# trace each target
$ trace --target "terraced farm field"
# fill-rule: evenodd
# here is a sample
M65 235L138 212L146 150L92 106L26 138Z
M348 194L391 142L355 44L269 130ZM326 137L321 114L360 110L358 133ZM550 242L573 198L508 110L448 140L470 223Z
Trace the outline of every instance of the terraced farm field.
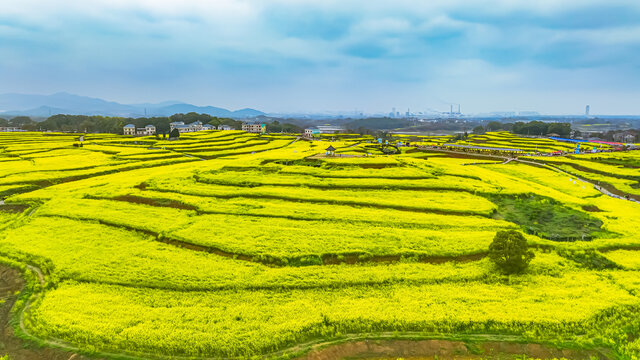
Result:
M366 339L387 349L370 357L422 355L417 348L429 348L424 341L441 341L435 355L494 356L488 349L500 346L530 357L640 359L640 204L608 192L603 186L638 195L638 154L633 152L546 157L467 159L467 155L402 146L400 154L384 155L370 137L333 135L314 142L287 135L257 135L236 131L212 131L183 135L179 141L92 134L79 146L76 134L30 133L0 135L0 261L21 271L26 284L10 312L12 333L28 341L100 358L141 359L174 358L338 358L346 343L373 351ZM497 231L511 229L523 232L536 256L525 274L504 275L486 258L489 246ZM520 138L503 132L474 139L482 146L556 151L564 145L551 140ZM330 144L339 156L324 156ZM459 350L442 353L445 344ZM426 137L414 145L430 145Z

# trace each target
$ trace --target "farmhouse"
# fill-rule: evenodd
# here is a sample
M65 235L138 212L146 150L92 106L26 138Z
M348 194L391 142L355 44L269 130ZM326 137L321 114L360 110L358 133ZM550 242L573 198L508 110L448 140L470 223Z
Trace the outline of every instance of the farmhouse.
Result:
M177 128L180 133L192 132L196 132L199 131L206 130L203 126L202 122L198 121L188 124L185 125L185 123L181 121L177 122L174 122L170 123L170 130L172 131Z
M242 130L251 133L262 133L266 131L266 124L255 124L243 123L242 126Z
M317 134L334 134L341 133L345 132L345 129L341 127L329 125L321 125L314 127L305 129L304 132L304 136L307 137L312 137Z
M123 134L125 135L138 136L146 136L155 135L156 133L156 127L153 125L147 125L143 128L137 128L132 124L128 124L123 127Z
M23 130L19 127L0 127L0 132L22 132L26 130Z
M222 125L218 125L217 129L219 130L223 130L227 131L230 130L234 130L234 128L232 126L228 125L224 125L220 124Z

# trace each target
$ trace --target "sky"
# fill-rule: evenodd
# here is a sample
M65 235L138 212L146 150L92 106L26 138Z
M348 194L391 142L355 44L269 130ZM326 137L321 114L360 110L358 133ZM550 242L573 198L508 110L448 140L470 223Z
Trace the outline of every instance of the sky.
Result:
M234 109L249 107L268 112L389 112L393 106L399 111L445 111L453 104L460 104L463 113L480 113L496 111L537 111L544 114L581 114L589 103L592 114L640 114L640 0L351 0L180 0L2 0L0 7L0 93L48 94L66 92L126 103L157 102L175 100Z

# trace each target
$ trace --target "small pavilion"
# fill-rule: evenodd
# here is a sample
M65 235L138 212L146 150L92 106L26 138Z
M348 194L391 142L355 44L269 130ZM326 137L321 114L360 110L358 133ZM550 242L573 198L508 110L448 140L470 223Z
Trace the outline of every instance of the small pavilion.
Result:
M326 155L329 156L335 156L335 151L336 149L332 146L331 145L327 148L326 149Z

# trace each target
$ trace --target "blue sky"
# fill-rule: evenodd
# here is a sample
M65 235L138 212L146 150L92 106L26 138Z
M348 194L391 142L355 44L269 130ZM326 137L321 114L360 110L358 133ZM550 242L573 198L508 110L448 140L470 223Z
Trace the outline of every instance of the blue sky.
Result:
M463 112L474 113L493 111L534 110L550 114L578 114L590 103L593 114L640 114L640 1L598 0L497 0L363 1L306 0L243 1L237 0L91 0L2 0L0 7L0 93L10 92L48 94L63 91L127 103L173 100L232 108L251 107L270 112L313 111L342 111L389 112L392 106L401 111L447 110L450 103L461 103Z

